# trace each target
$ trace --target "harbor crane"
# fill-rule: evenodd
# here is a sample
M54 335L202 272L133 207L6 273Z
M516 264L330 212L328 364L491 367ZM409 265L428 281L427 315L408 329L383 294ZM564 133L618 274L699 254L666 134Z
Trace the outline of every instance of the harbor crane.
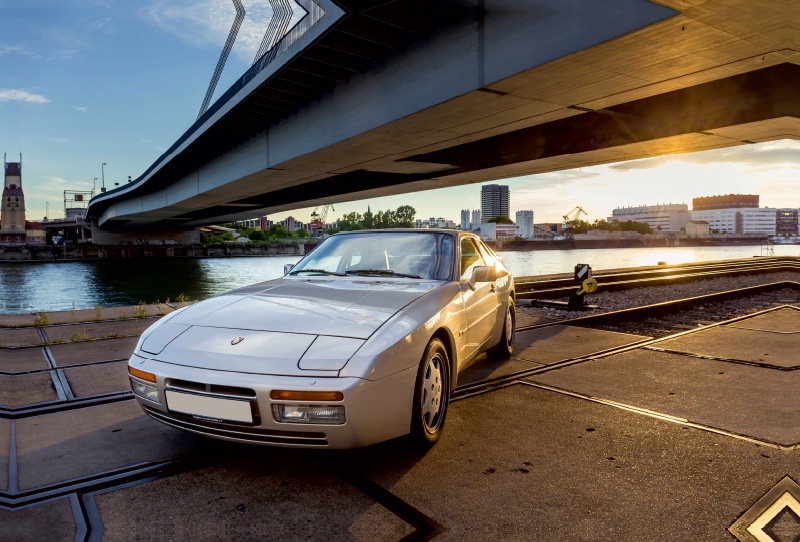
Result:
M326 224L328 212L330 210L336 211L333 205L326 205L322 207L322 212L317 212L321 208L317 206L311 214L312 220L318 220L324 224L322 225Z
M588 216L585 210L580 206L576 206L566 214L563 217L563 221L562 229L565 236L569 239L573 238L573 234L572 232L574 223L580 218L581 214Z

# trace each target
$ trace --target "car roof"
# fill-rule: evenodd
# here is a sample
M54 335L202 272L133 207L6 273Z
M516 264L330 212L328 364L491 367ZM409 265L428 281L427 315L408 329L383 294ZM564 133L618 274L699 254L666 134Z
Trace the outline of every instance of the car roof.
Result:
M333 235L349 235L364 234L387 233L416 233L420 234L433 233L447 234L452 236L467 235L478 237L471 233L459 230L430 228L390 228L388 229L376 229L364 230L344 231L338 232Z

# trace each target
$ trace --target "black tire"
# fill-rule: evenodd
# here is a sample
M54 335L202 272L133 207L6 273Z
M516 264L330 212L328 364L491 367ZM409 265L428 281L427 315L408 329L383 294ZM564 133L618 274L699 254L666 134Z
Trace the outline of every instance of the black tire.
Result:
M487 351L487 355L494 359L507 359L512 355L516 334L515 327L515 306L512 298L510 297L504 320L502 334L499 343L494 347Z
M420 449L429 449L438 442L444 426L445 419L449 405L450 389L450 366L447 351L443 343L438 339L434 338L428 344L419 366L416 380L410 432L410 439L413 446Z

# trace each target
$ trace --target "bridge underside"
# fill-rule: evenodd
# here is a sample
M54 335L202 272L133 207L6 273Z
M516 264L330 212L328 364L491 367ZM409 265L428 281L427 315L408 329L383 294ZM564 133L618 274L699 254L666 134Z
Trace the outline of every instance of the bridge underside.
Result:
M800 136L800 3L765 0L715 2L671 0L660 2L674 12L643 0L627 2L646 10L658 6L659 13L642 12L640 20L660 19L611 39L498 78L491 75L515 70L521 63L519 49L535 45L525 36L549 21L537 11L492 10L493 6L506 3L486 1L486 21L461 25L433 35L421 45L373 67L312 105L204 164L169 187L95 206L103 228L188 227L329 203L404 193L668 154L691 152ZM452 73L442 66L427 72L413 63L451 47L460 59L477 52L472 40L476 31L485 32L486 48L474 60L481 78L468 90L385 123L375 119L374 127L330 128L325 116L337 115L339 124L356 124L348 115L391 117L390 102L413 99L416 88L428 84L435 89L445 79L460 80L464 73ZM370 86L392 83L410 98L395 94L369 95ZM420 81L409 74L415 71L440 78ZM503 53L503 69L491 70L492 63ZM284 151L294 140L297 153Z

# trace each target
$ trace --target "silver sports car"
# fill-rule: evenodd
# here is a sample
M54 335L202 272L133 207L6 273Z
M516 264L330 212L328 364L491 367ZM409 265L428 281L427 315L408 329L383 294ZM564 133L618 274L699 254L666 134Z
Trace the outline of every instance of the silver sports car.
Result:
M514 279L500 259L476 235L450 230L372 230L337 234L327 239L281 278L226 293L176 311L164 317L143 334L129 363L130 382L137 401L148 415L170 426L208 436L240 442L294 447L347 448L364 446L405 435L421 446L433 446L442 432L451 394L460 371L484 352L496 357L509 357L515 338Z

